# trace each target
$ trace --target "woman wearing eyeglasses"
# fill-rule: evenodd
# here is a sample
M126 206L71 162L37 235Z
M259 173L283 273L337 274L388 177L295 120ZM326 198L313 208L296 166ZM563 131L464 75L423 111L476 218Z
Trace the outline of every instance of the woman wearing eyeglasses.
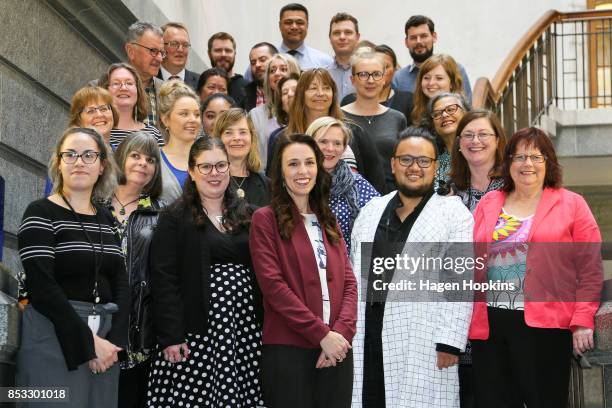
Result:
M111 215L99 202L111 196L115 183L115 168L110 149L96 130L87 128L69 128L59 139L49 164L54 190L50 197L32 202L25 211L18 236L19 251L24 270L22 294L28 303L23 313L21 342L16 365L16 384L21 387L61 387L69 392L69 401L62 405L70 407L117 407L118 355L126 343L129 308L129 294L123 256ZM42 404L31 402L19 406L36 407Z
M384 65L384 71L383 86L379 95L379 103L384 106L394 109L404 114L404 115L409 120L413 107L413 92L398 91L392 88L392 80L398 66L396 55L392 48L383 44L379 44L372 49L383 59ZM356 95L352 93L342 98L341 106L344 106L355 101Z
M449 179L449 175L451 159L451 154L456 138L458 124L468 109L466 101L460 94L448 93L444 92L437 95L432 98L427 106L427 119L423 124L428 126L430 131L435 134L437 140L439 153L438 160L438 168L436 174L436 189L440 184L440 182L446 183Z
M476 256L487 259L486 267L475 270L477 281L505 284L484 292L477 292L470 330L475 378L476 405L484 407L562 407L567 405L572 349L577 356L594 347L593 338L594 316L598 308L602 285L601 234L586 201L579 195L561 187L561 169L551 140L542 130L526 127L514 134L506 144L502 168L503 190L489 192L480 200L475 212L474 241L482 244L476 246Z
M69 114L69 127L74 127L93 128L101 135L105 143L109 144L111 136L111 130L119 123L119 114L110 93L104 88L96 86L86 86L76 91L72 98ZM48 178L45 185L44 196L47 197L52 194L53 187L52 180Z
M459 123L457 129L457 141L453 144L451 158L451 166L449 176L452 182L456 194L461 197L465 206L473 212L481 198L488 192L501 189L503 185L503 181L501 177L501 169L506 141L505 133L497 116L493 112L486 110L473 110L465 114Z
M142 123L147 118L148 108L148 100L140 77L134 68L130 65L126 63L115 63L110 65L107 71L99 80L99 85L109 91L113 97L113 101L119 113L119 119L117 124L111 131L110 144L114 151L120 143L128 136L134 132L141 131L155 138L159 146L163 146L164 142L161 134L157 128L149 124Z
M232 108L220 115L214 130L213 136L220 139L223 143L227 151L230 164L230 187L236 195L254 206L261 207L269 204L270 198L269 180L264 174L260 173L261 163L258 146L258 140L253 123L250 118L242 108Z
M74 127L93 128L102 136L105 143L110 145L111 133L112 129L118 125L119 121L119 113L114 103L112 95L104 88L96 86L87 86L80 89L73 95L70 108L68 127Z
M161 200L169 204L181 196L183 188L188 177L188 163L189 151L199 133L201 125L199 101L194 91L178 79L164 83L160 89L159 108L160 118L163 125L162 130L167 144L160 150L162 169L162 179L163 187Z
M400 112L384 106L379 103L379 96L384 84L384 62L380 55L367 48L357 53L351 58L352 72L351 80L354 86L357 98L353 103L346 105L342 109L348 120L353 122L362 129L366 137L372 141L376 147L379 156L376 165L384 169L385 182L381 194L396 190L394 178L391 172L390 162L394 145L401 130L405 129L407 125L406 117Z
M261 396L259 374L259 360L261 344L261 330L257 312L261 310L254 298L257 288L254 275L250 272L249 233L251 214L247 202L237 197L229 186L230 180L228 156L222 142L216 138L200 138L193 145L189 154L189 178L180 199L160 216L151 247L153 319L160 351L152 362L147 406L152 408L166 406L261 407Z

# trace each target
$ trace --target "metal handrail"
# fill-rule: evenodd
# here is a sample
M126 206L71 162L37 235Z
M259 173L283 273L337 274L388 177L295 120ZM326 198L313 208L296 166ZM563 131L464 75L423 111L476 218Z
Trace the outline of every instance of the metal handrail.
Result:
M512 133L519 128L535 124L552 103L565 108L569 99L575 107L594 107L612 104L612 93L607 90L612 82L595 69L593 65L604 67L604 73L612 65L610 48L612 44L612 10L593 10L565 13L550 9L525 33L506 58L492 80L482 77L476 81L473 92L473 107L495 110L500 116L507 133ZM605 61L598 61L594 65L588 50L596 52L601 51L602 43L606 48L602 54ZM601 91L593 82L603 77L605 91Z

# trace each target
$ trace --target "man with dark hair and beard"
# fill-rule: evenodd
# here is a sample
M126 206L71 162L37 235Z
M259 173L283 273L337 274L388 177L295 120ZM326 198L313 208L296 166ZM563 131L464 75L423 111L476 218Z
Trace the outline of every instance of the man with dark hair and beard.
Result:
M424 298L418 291L422 289L412 275L432 279L438 276L456 276L455 269L427 269L419 267L412 271L401 270L406 266L386 262L405 256L435 258L445 258L450 252L446 249L453 243L470 243L472 239L473 217L458 197L434 193L434 181L437 165L437 149L434 137L425 128L409 127L400 133L391 158L391 165L398 190L381 197L373 198L360 212L352 231L352 262L359 286L367 282L366 289L360 287L358 294L360 298L357 331L352 343L355 366L355 376L352 406L368 408L420 407L459 408L458 360L460 351L465 349L472 310L471 298L464 297L455 302L443 301L434 292L433 302L426 292ZM406 276L416 284L416 288L406 289L381 288L380 283L401 284Z
M392 83L392 87L397 91L408 92L414 93L420 65L426 60L434 54L434 44L437 40L437 34L432 20L426 16L420 15L414 15L409 18L405 25L405 44L413 60L413 64L408 65L395 73ZM462 76L465 95L470 103L472 96L471 87L468 76L463 66L458 63L457 65Z
M235 100L237 104L241 105L244 92L243 88L249 83L241 75L233 71L236 53L236 43L234 37L225 32L219 32L212 35L208 41L208 54L212 68L219 68L225 70L230 77L230 81L228 89L228 94Z
M249 111L254 108L265 103L265 94L263 88L263 83L267 65L272 56L278 53L277 47L267 42L260 42L253 46L249 54L249 59L251 76L253 80L245 86L240 106Z

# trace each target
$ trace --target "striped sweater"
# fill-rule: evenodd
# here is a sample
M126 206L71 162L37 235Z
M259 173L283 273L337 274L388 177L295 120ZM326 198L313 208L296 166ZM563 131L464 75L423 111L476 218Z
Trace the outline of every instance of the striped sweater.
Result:
M127 333L127 316L129 305L129 294L123 257L116 230L107 211L99 207L97 216L79 214L80 224L70 210L45 199L32 202L26 209L18 236L19 252L24 271L24 288L30 304L53 323L69 370L73 369L95 357L93 337L87 325L75 312L67 300L92 302L95 277L94 266L94 248L97 254L100 265L98 288L101 303L112 302L118 304L120 311L113 318L113 327L106 339L119 346L124 345ZM86 238L83 228L87 231L91 242Z

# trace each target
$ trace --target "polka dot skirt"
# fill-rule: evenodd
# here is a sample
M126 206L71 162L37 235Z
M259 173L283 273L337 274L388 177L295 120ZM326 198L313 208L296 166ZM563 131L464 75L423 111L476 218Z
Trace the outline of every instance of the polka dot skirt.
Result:
M161 350L155 357L152 364L149 382L147 407L152 408L187 407L244 408L263 407L259 376L259 363L261 352L261 331L256 319L252 291L251 273L243 265L229 264L216 264L211 267L210 301L207 334L203 336L195 334L186 334L190 353L186 361L174 364L165 361Z

